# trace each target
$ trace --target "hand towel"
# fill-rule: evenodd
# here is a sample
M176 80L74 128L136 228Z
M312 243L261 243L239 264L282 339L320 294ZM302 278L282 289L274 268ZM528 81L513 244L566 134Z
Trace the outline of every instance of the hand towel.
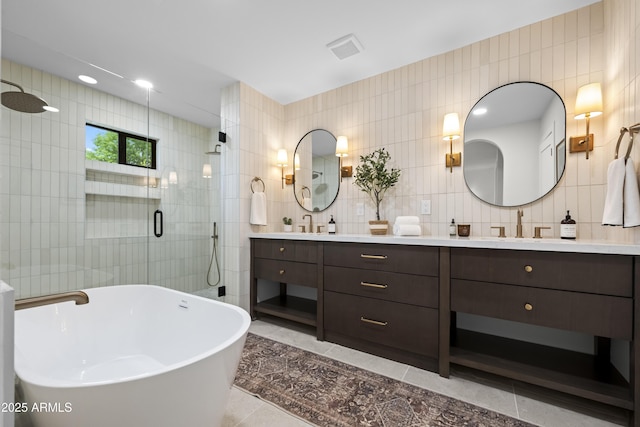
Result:
M421 226L417 224L400 224L396 223L393 227L393 234L399 236L417 236L421 235Z
M607 173L607 191L605 200L602 224L616 226L623 225L623 203L624 185L626 170L624 158L614 159L609 165Z
M254 192L251 197L250 218L250 224L257 225L267 225L266 196L264 192Z
M638 181L635 169L634 164L631 158L626 159L625 172L625 176L623 198L624 207L623 212L623 228L633 227L640 226L640 193L638 185Z
M418 217L416 216L397 216L395 220L395 224L411 224L418 225L420 222Z
M309 211L312 211L313 209L312 200L309 196L308 198L303 198L303 208Z

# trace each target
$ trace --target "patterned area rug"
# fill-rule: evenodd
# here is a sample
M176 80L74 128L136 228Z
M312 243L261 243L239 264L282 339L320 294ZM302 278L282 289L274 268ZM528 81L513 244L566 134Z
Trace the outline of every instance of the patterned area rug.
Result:
M525 422L374 373L310 352L249 333L236 376L235 385L246 391L274 404L299 417L318 426L382 426L387 427L416 426L488 426L532 426Z

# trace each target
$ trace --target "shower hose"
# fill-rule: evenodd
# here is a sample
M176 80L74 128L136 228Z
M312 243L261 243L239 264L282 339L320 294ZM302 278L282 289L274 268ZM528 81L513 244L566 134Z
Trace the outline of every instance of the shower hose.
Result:
M221 280L221 277L219 265L217 253L217 242L218 238L217 229L217 225L215 221L213 224L213 233L211 237L213 240L213 246L211 258L207 274L207 284L212 287L218 286ZM212 284L210 279L212 267L215 261L217 276L216 282Z

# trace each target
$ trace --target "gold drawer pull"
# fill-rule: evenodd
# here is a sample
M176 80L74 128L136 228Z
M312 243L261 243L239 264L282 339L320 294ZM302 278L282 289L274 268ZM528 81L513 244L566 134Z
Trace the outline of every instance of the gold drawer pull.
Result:
M532 311L533 309L533 308L532 304L528 303L525 303L524 307L526 311Z
M387 323L389 322L384 322L370 319L363 317L361 317L361 321L364 322L374 324L380 326L387 326Z
M524 268L524 269L527 273L531 273L533 271L533 267L530 265L526 265Z
M286 274L285 273L285 271L286 270L283 269L279 270L279 274L282 275Z
M281 253L285 251L285 248L284 247L280 247L279 249Z
M360 284L361 286L377 288L381 289L385 289L389 286L385 284L378 284L365 282L361 282Z
M386 259L389 258L385 255L376 255L360 254L361 258L372 259Z

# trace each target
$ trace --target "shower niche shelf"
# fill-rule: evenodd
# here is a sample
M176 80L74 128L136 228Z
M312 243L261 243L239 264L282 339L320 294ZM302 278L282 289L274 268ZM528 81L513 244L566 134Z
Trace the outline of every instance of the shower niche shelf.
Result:
M157 186L159 179L157 170L153 170L125 165L115 164L97 161L86 160L85 167L86 171L85 186L85 194L89 194L106 196L151 199L160 199L160 190Z

